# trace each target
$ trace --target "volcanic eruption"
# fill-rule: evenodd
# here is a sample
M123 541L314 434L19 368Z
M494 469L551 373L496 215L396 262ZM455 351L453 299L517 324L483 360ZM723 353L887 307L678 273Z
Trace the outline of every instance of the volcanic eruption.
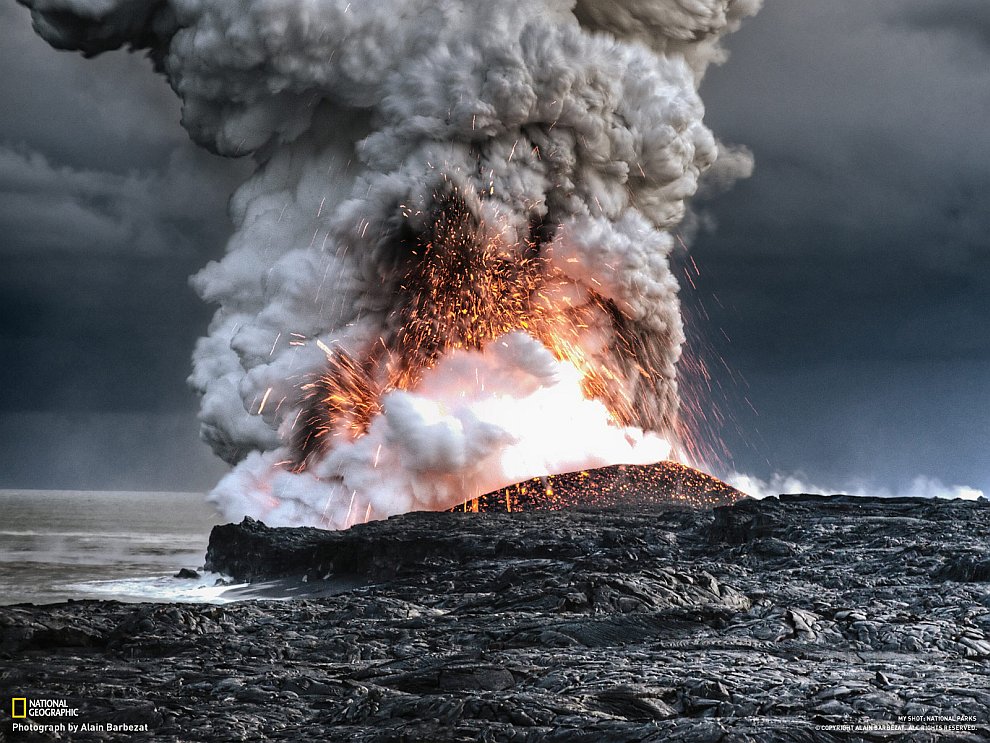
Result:
M191 384L201 397L201 435L234 468L210 496L228 518L251 515L272 524L342 527L411 510L443 510L530 478L614 465L655 463L683 451L676 372L684 336L671 260L677 228L705 170L724 181L749 173L746 151L729 149L721 161L697 89L708 65L725 57L718 40L759 8L760 0L497 0L491 3L413 0L366 3L320 0L19 0L31 8L36 30L53 45L91 55L119 47L143 48L183 101L183 124L197 142L221 155L254 157L258 170L233 195L230 210L235 229L225 256L192 278L198 293L219 309L195 352Z

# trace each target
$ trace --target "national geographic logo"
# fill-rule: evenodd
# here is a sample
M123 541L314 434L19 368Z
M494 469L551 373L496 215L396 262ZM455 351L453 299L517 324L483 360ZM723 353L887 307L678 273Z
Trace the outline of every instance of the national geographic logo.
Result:
M23 697L16 697L11 699L11 717L15 719L38 718L74 718L79 716L79 708L69 706L69 701L62 699L30 699Z
M105 733L134 732L150 732L148 723L79 722L80 709L71 706L66 699L31 699L23 697L13 697L11 701L12 732L22 732L55 736L87 732Z

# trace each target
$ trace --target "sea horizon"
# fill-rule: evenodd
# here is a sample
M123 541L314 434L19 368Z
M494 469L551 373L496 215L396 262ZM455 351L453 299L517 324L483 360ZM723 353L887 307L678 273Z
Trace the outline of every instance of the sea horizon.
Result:
M206 500L206 493L191 491L161 491L0 488L0 512L5 516L0 528L0 605L23 603L49 604L70 599L100 599L124 601L216 601L225 588L221 576L202 573L211 527L226 522ZM183 568L196 571L201 577L181 579L173 576Z

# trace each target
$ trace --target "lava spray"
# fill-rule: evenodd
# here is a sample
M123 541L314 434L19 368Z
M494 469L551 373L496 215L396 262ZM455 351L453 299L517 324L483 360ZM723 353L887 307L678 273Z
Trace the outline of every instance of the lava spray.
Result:
M671 258L677 227L703 175L720 183L748 173L751 162L739 149L721 160L697 90L707 66L725 59L719 40L760 7L760 0L496 0L492 2L397 0L367 3L315 0L19 0L31 8L36 30L54 46L92 55L124 46L144 49L182 101L182 124L196 142L222 155L255 158L258 169L233 195L229 209L235 228L223 259L205 266L191 281L202 298L218 307L208 333L196 346L190 383L201 398L201 436L234 468L210 496L228 518L251 515L270 523L338 528L415 509L443 509L524 478L616 463L647 463L666 458L677 445L677 366L684 337Z

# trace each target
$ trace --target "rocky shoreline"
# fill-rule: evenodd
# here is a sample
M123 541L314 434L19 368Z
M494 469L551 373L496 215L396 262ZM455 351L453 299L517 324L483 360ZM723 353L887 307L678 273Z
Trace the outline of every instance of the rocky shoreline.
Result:
M83 721L147 727L147 732L14 732L6 699L1 727L10 740L232 740L606 742L714 741L987 740L990 734L990 502L782 495L703 511L655 505L513 513L419 513L336 532L268 528L255 520L214 528L207 565L243 580L293 582L307 587L307 598L212 605L132 604L92 601L0 607L0 677L5 696L67 700Z

